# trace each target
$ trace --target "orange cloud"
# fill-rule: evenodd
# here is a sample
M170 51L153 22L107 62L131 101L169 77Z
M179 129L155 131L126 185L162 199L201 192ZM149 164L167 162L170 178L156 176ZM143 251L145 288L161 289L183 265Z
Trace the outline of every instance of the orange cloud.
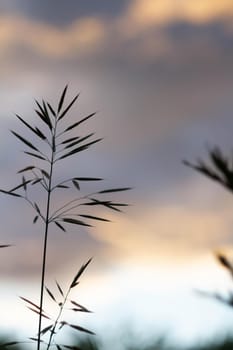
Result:
M143 212L132 217L126 216L112 216L113 223L108 225L99 224L92 233L95 238L107 243L124 258L129 259L134 259L142 261L148 260L166 259L169 263L172 261L176 262L185 259L216 250L229 237L231 230L231 220L232 216L230 211L224 204L217 216L215 211L208 209L181 206L181 204L173 205L169 204L164 206L157 206L144 208Z
M232 18L233 14L232 0L212 0L211 2L208 0L162 0L164 1L156 0L133 0L128 10L127 16L131 23L133 23L139 27L148 27L154 25L166 24L173 21L181 20L193 22L198 24L200 23L212 21L218 19Z
M139 58L164 56L168 55L173 46L172 40L164 30L164 26L177 21L186 21L190 23L200 24L218 20L226 22L226 31L233 16L233 8L231 0L211 0L168 0L131 0L130 4L123 14L113 19L109 20L95 16L81 18L64 28L60 28L41 22L36 22L19 16L6 17L2 16L0 19L1 23L0 30L0 44L1 54L8 52L13 48L28 48L37 54L54 59L89 56L97 52L106 53L106 47L110 50L121 52L124 45L124 56L137 57ZM137 41L128 45L128 39L136 38Z
M99 47L105 36L105 25L103 21L93 17L86 17L75 22L65 29L60 29L47 24L31 21L21 17L2 17L0 20L1 21L0 34L0 44L2 52L6 52L13 47L22 46L33 50L37 53L53 58L60 58L72 56L74 53L81 55L92 52Z

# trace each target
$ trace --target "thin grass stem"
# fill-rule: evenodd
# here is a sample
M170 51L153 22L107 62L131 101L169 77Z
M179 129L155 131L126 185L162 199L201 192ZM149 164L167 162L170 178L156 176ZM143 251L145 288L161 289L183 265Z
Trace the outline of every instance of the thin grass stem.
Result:
M43 250L42 267L41 280L40 301L40 309L38 325L38 335L37 350L40 350L41 331L42 321L42 311L43 307L44 289L45 275L46 263L47 252L48 230L49 226L50 206L51 195L52 181L53 172L54 160L54 149L52 149L50 167L49 179L48 188L47 204L46 211L45 228L44 239ZM57 119L55 122L54 130L52 136L52 144L55 143L56 128L57 124Z

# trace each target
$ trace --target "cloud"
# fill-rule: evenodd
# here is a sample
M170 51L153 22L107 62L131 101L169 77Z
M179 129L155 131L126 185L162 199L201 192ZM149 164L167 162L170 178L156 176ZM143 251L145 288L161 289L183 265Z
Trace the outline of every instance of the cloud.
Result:
M210 2L207 0L190 0L192 1L180 0L176 1L172 0L166 0L162 1L158 0L132 0L130 5L126 14L126 21L130 24L141 29L145 29L151 27L151 26L166 25L172 22L179 21L185 21L197 24L205 23L213 21L231 20L233 16L232 0L226 0L219 2L218 0L214 0Z
M76 17L65 26L60 27L51 22L36 21L31 18L17 14L10 14L1 16L0 45L2 54L16 51L20 52L20 48L28 50L38 55L57 60L70 59L77 57L96 59L96 55L102 60L111 60L119 58L133 62L154 62L162 58L174 60L177 55L184 57L191 48L189 44L192 38L192 50L186 60L191 59L193 54L198 55L203 58L207 53L209 58L217 53L224 38L231 38L230 23L229 19L233 17L232 5L230 0L209 2L208 0L188 1L180 0L176 2L169 0L160 1L148 0L132 0L122 13L118 13L112 18L95 15ZM221 23L218 30L222 35L221 42L216 34L214 24ZM185 24L178 33L175 24L181 23ZM198 27L203 28L203 34L199 35ZM174 36L174 31L179 36ZM208 35L203 35L205 31Z
M6 54L11 52L11 50L22 48L30 49L37 54L53 59L62 58L68 58L77 52L78 55L89 54L98 49L105 36L105 27L104 22L94 17L83 18L71 24L69 27L61 29L44 23L31 21L25 18L17 16L9 17L6 16L1 18L0 43L2 54Z
M1 124L2 143L8 151L1 154L4 164L1 181L8 185L9 158L11 169L18 167L19 158L16 148L13 155L12 147L20 147L11 141L11 137L7 135L8 142L4 143L6 126L9 122L8 116L12 110L23 115L28 120L32 120L33 98L42 96L55 99L66 82L72 81L72 90L81 87L83 92L74 111L70 117L74 119L100 108L102 116L92 121L91 130L97 130L99 136L107 136L102 146L98 146L96 153L82 160L75 168L84 167L91 173L94 169L96 175L112 179L111 184L137 185L138 200L145 202L153 197L161 201L165 197L171 199L169 190L180 182L183 186L189 175L180 164L181 158L199 155L203 148L203 143L209 138L217 143L224 142L232 143L232 119L231 115L232 95L232 38L230 34L226 34L224 24L216 25L216 16L220 16L220 6L228 8L225 2L218 6L217 2L213 2L216 14L207 18L207 1L201 12L206 13L206 20L199 21L194 15L189 19L187 7L194 6L194 2L190 1L188 6L180 1L180 14L169 14L169 1L161 2L157 13L152 2L132 1L125 13L110 20L95 16L80 18L62 28L24 17L14 16L1 16L0 43L2 59L1 72L4 78L1 91ZM218 232L228 230L224 225L224 212L218 220L209 212L204 214L197 210L193 213L179 205L175 206L167 204L161 208L153 203L154 212L146 215L144 210L141 219L137 219L136 224L130 220L118 219L120 224L103 228L104 237L99 236L95 239L112 246L115 254L130 255L131 241L135 242L135 258L139 253L142 246L143 255L153 256L153 248L173 253L170 242L175 242L176 249L183 254L191 248L186 239L190 238L198 250L201 246L208 247L209 239L213 245L221 241ZM149 13L147 7L153 6L151 16L161 16L162 20L153 19L147 20ZM179 227L178 234L170 221L165 220L169 215ZM30 243L33 253L38 240L36 240ZM149 222L148 231L144 229L144 220ZM143 239L141 232L148 238L148 243ZM155 216L157 226L151 225ZM206 230L208 234L205 239L202 233ZM146 9L139 10L143 3ZM187 236L190 226L192 232Z
M193 182L182 186L177 191L176 202L171 202L172 194L170 194L169 200L162 203L158 202L151 202L136 209L133 213L121 216L110 215L113 224L107 225L99 224L92 233L94 238L108 244L108 255L119 257L123 260L131 263L134 261L138 264L148 263L155 264L163 261L169 264L177 263L186 261L198 256L202 256L214 251L227 244L232 245L232 238L231 231L232 219L230 205L230 198L216 194L219 201L217 207L211 207L208 200L205 205L201 206L199 201L204 201L204 197L208 195L203 189L202 185L198 185ZM190 197L194 192L196 187L196 197L193 196L193 203L190 202ZM216 197L212 193L213 199ZM197 205L193 204L198 201Z
M68 4L63 1L49 0L51 1L42 0L39 2L35 0L2 0L0 4L0 11L1 13L22 15L27 17L31 20L36 20L51 24L51 23L57 26L63 26L68 25L72 22L79 18L96 15L107 16L115 16L121 12L124 7L127 0L119 0L115 2L110 2L107 0L101 0L101 2L94 2L91 0L78 1L74 0L69 0Z

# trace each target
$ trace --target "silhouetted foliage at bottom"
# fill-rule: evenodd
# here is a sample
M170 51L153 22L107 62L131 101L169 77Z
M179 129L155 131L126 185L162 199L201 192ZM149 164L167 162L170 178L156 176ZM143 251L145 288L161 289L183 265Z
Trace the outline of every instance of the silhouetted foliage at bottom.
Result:
M0 350L5 350L8 348L2 344L10 343L12 341L13 344L13 341L10 339L14 339L14 337L5 336L1 336L0 341ZM16 344L11 346L7 349L18 350L23 350L24 348L22 344Z
M154 342L148 342L148 344L143 346L141 344L135 345L126 345L122 347L122 350L233 350L233 339L231 338L221 340L216 340L208 343L187 348L179 346L175 346L169 345L166 341L166 339L161 337L161 338L154 340ZM75 350L110 350L110 348L105 345L102 345L100 341L92 337L83 338L77 342L73 342L73 346L69 347ZM12 349L13 350L25 350L25 344L17 344L6 348L3 344L10 341L9 337L0 337L0 350ZM114 341L111 347L111 350L115 350L116 349L121 348L121 343L120 345L121 339L116 347L115 346Z
M77 345L80 349L85 350L100 350L102 347L98 340L93 339L93 336L92 338L86 337L88 338L83 338L82 340L77 343Z
M232 350L233 348L233 339L224 339L226 340L212 342L205 345L192 347L190 350Z
M216 340L206 344L200 345L201 344L191 347L187 348L183 348L180 346L176 346L168 345L168 342L166 342L166 338L162 338L157 339L153 342L148 342L148 344L143 346L141 344L137 345L129 345L121 348L124 350L233 350L233 339L230 338L221 340ZM102 345L92 337L93 338L85 338L76 345L81 350L98 350L107 349L107 347ZM114 343L110 349L113 350L115 349Z

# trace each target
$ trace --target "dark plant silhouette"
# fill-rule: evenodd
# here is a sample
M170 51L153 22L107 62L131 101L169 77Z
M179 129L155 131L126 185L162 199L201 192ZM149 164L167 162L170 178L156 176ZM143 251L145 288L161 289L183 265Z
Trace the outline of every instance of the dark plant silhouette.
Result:
M184 164L199 172L207 177L212 180L216 181L227 189L233 192L233 159L225 157L219 147L216 146L209 150L209 159L210 165L205 162L201 159L198 159L196 163L192 163L186 160L183 161Z
M219 147L216 146L208 150L209 164L201 159L198 159L196 163L192 163L186 160L182 162L187 166L195 170L204 175L208 178L218 183L231 192L233 192L233 159L229 157L224 156L222 152ZM210 296L221 302L228 305L232 307L233 305L233 292L231 292L227 298L222 297L219 293L207 293L202 291L198 291L201 295L206 296ZM233 266L229 260L223 253L217 252L215 256L220 265L227 269L233 279Z
M135 335L133 341L134 345L123 345L121 342L121 349L124 350L233 350L233 340L231 337L227 338L222 337L222 338L215 337L212 341L209 341L205 343L197 344L192 346L186 347L179 345L172 344L168 344L166 337L164 338L155 338L154 341L150 340L148 345L144 344L143 345L138 343ZM92 339L88 338L83 338L76 341L72 341L72 345L67 346L65 349L72 350L98 350L109 349L98 341L92 337ZM16 344L16 342L12 342L8 341L12 344L12 349L17 350L24 350L24 344ZM1 344L7 343L5 337L1 337L0 342L0 350L6 350L7 348ZM115 347L115 343L113 343L110 350L114 350L119 347Z
M58 163L63 162L68 158L76 156L102 140L99 138L93 139L94 133L90 133L86 135L79 135L75 133L79 126L94 117L97 113L92 113L73 123L68 123L68 113L78 98L79 94L74 97L68 105L64 106L67 90L67 85L61 95L57 108L52 107L50 103L43 100L40 104L37 100L35 109L39 125L34 127L17 114L17 118L32 134L36 139L37 143L22 136L18 132L12 131L14 136L27 147L24 152L33 162L17 172L22 176L20 184L9 190L0 190L3 193L26 201L32 208L35 214L33 221L34 225L39 222L44 226L44 236L43 253L40 289L40 300L39 304L24 297L20 298L26 303L28 308L39 315L37 336L29 339L37 343L37 350L44 344L47 350L53 345L58 349L74 349L68 345L60 345L56 343L55 336L59 330L68 326L75 330L91 334L92 332L78 325L61 320L62 313L65 305L68 303L73 312L91 312L76 301L69 299L70 291L78 285L81 276L91 261L91 258L83 265L74 277L68 289L65 293L57 281L56 286L62 300L57 300L54 295L45 285L45 270L46 266L48 234L50 225L54 225L65 233L67 225L73 225L91 227L90 221L100 220L108 223L109 219L89 214L90 209L100 206L120 212L122 207L128 204L115 202L103 197L108 194L128 190L129 187L104 189L93 193L82 194L82 182L101 181L101 178L91 177L84 177L80 175L56 183L54 175ZM68 189L72 187L77 194L74 198L52 211L51 203L55 191ZM52 319L44 309L44 291L58 306L59 310L56 318ZM40 207L37 201L31 198L30 188L37 186L45 193L45 207ZM46 319L51 322L42 329L42 319ZM49 334L48 341L42 340L43 336Z

